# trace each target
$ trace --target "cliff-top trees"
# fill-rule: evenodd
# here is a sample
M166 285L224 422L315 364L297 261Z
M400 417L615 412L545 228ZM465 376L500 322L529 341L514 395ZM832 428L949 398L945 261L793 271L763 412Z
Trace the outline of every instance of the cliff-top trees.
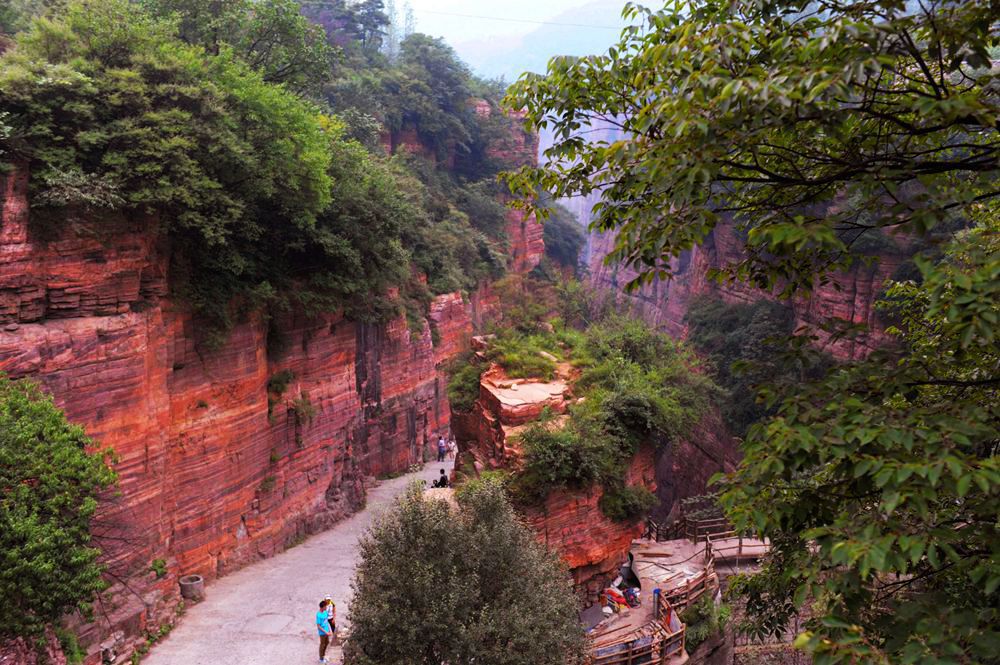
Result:
M749 429L741 470L725 481L723 501L737 527L769 536L775 547L761 575L735 586L747 596L756 632L777 632L791 613L809 601L814 618L799 641L819 663L996 663L1000 598L1000 470L996 453L1000 436L1000 356L996 334L1000 313L1000 258L997 220L1000 174L1000 69L989 58L998 43L996 3L970 1L925 3L750 0L733 2L674 2L659 12L626 11L644 20L603 56L555 59L546 76L525 76L508 100L534 123L552 128L556 137L546 167L525 169L511 180L526 195L539 185L558 196L603 192L595 213L596 227L617 233L612 260L630 263L647 280L670 275L669 259L703 240L721 219L732 219L745 238L745 257L719 275L790 294L805 294L835 269L863 259L866 237L917 236L935 242L965 226L943 260L918 259L923 287L909 282L888 289L899 320L896 345L862 362L848 364L785 397L773 395L777 415ZM623 140L590 144L579 130L596 119L623 128Z
M99 551L91 545L89 523L96 510L98 492L114 483L115 477L101 454L90 454L85 449L92 444L81 428L69 424L62 413L36 385L26 380L12 381L0 374L0 639L19 636L38 637L46 626L58 620L70 609L87 607L97 591L105 588L97 561Z
M581 661L583 637L568 573L558 558L546 551L527 527L519 522L498 484L483 482L460 494L457 508L441 500L425 498L415 486L377 521L360 543L361 559L353 582L354 596L350 613L351 637L345 648L345 658L356 665L438 665L443 662L485 665L568 665Z

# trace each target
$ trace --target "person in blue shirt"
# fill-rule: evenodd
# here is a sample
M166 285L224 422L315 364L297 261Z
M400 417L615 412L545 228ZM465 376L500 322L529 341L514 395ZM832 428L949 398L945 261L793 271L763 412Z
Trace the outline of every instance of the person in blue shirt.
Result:
M325 654L328 647L332 633L332 629L329 620L328 601L324 599L319 604L319 611L316 615L316 622L320 640L319 647L319 663L328 663L329 661L325 658Z

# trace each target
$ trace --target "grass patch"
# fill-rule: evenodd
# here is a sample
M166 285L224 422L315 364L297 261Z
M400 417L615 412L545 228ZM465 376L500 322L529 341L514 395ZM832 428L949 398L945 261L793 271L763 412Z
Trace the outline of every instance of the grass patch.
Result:
M160 557L152 561L149 570L156 574L157 579L161 579L167 575L167 568L166 561Z
M487 357L504 368L505 373L512 378L536 378L548 381L554 377L557 363L544 355L559 357L562 352L553 336L541 334L526 334L513 331L507 331L496 338L487 351Z
M81 665L84 661L86 654L80 645L76 633L57 625L54 630L62 651L66 658L67 665Z

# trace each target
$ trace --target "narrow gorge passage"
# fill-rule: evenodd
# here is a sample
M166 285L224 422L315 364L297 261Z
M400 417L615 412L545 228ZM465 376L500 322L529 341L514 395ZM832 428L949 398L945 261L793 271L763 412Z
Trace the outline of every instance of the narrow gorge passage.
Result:
M291 665L316 662L318 642L313 625L317 604L324 594L330 594L337 603L338 631L345 630L359 538L377 515L388 507L415 480L425 479L430 483L443 467L451 472L453 461L430 463L421 471L384 481L367 493L366 507L327 531L311 537L304 543L272 558L261 561L220 579L208 586L205 600L189 608L183 620L162 643L156 645L143 661L144 665ZM340 647L334 647L326 656L333 663L340 663Z

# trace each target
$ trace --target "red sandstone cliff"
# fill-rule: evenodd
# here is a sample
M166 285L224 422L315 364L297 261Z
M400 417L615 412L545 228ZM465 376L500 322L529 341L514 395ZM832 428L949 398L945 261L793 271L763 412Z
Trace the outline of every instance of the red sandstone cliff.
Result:
M421 460L435 434L448 430L450 417L441 365L466 347L474 329L495 312L499 302L487 283L464 300L460 293L437 296L421 333L412 335L403 317L382 326L354 323L334 314L309 319L291 315L277 322L285 341L281 352L267 353L268 325L255 317L236 326L220 349L206 350L188 311L171 298L167 274L169 247L145 230L150 225L121 217L102 219L99 228L68 230L56 239L41 240L29 229L28 175L23 169L0 180L0 370L15 378L31 377L52 393L71 421L82 425L97 444L116 450L120 495L106 497L94 531L105 553L113 586L100 604L96 623L75 625L91 665L101 662L103 656L127 657L139 636L175 619L178 576L195 572L211 578L270 555L356 511L364 502L364 477L401 471ZM538 263L542 250L525 232L513 239L513 269L524 270ZM268 391L268 379L284 371L293 377L280 395ZM525 154L498 152L513 159L528 159L532 141L518 137ZM156 558L166 561L167 575L159 579L149 568Z
M210 578L280 550L303 535L325 527L356 510L364 501L363 476L399 471L422 459L423 446L448 425L449 412L437 364L471 332L472 306L445 295L435 301L442 350L432 347L430 327L413 336L402 318L381 327L348 322L335 315L308 320L291 317L280 322L288 349L270 358L266 350L267 326L255 319L236 326L221 349L208 352L200 344L189 314L167 296L165 249L127 220L105 220L106 238L94 239L69 233L54 242L40 242L29 233L25 173L0 180L4 195L0 234L0 371L40 381L74 422L84 425L91 438L117 452L120 496L105 502L95 530L117 583L97 624L81 628L80 638L88 646L124 647L123 640L170 619L178 574L199 573ZM284 369L295 375L284 394L269 405L267 380ZM169 575L159 581L147 570L154 559L165 559Z
M636 275L634 271L619 265L605 265L604 259L613 247L614 239L610 234L591 234L589 264L593 286L602 289L611 289L630 302L636 312L651 324L666 330L677 337L683 338L687 331L685 316L692 301L699 296L714 295L729 303L752 302L773 296L742 283L717 283L707 278L708 271L738 262L743 258L743 246L732 224L721 224L709 235L704 244L686 252L672 262L676 276L670 281L655 281L632 294L625 294L622 287ZM791 301L796 327L807 324L819 336L818 345L837 358L854 358L863 356L886 341L882 326L876 316L874 305L882 285L908 257L903 247L896 251L886 253L870 264L858 263L850 271L833 274L830 284L818 286L808 298L798 298ZM832 340L817 327L830 317L866 326L868 331L855 338Z

